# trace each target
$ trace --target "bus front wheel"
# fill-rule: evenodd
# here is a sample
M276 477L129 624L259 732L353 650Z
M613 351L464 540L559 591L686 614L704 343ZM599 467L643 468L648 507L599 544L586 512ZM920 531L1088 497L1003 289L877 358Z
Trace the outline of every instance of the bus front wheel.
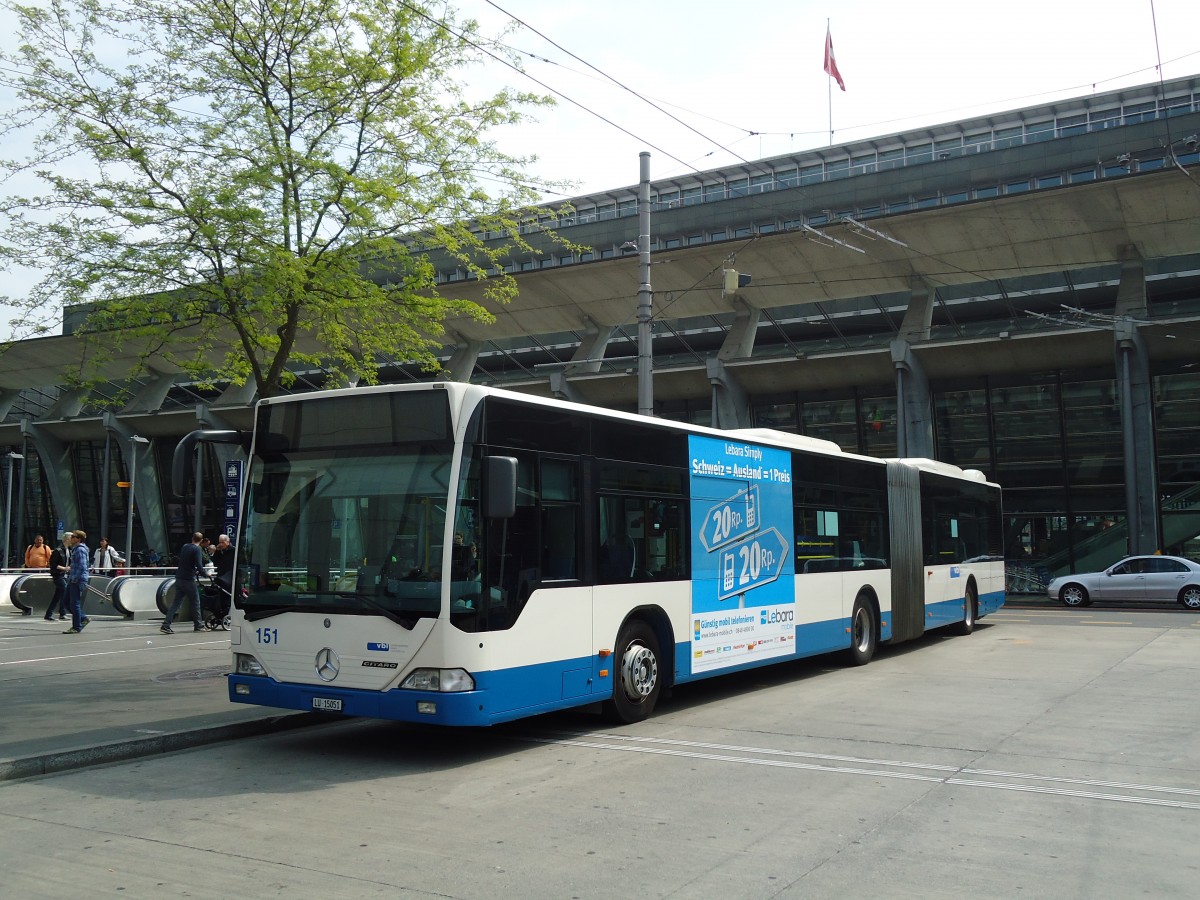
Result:
M651 714L661 692L662 680L659 645L655 634L648 624L640 620L633 620L624 626L619 635L614 656L616 667L612 699L605 704L605 714L611 720L627 724L642 721Z
M847 660L851 665L862 666L870 662L876 650L878 638L878 626L873 605L867 596L860 594L855 601L852 614L850 627L852 642L847 654Z

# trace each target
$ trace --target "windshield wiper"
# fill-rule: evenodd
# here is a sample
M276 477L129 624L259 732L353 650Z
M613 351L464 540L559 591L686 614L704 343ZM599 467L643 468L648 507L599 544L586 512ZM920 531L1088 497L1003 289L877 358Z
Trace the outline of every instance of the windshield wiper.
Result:
M282 608L250 609L251 610L243 609L245 619L249 622L257 621L285 613L294 610L288 606Z
M390 608L369 595L350 592L328 591L321 592L305 591L289 596L295 599L292 603L284 606L272 605L264 608L242 607L246 621L257 621L289 612L323 612L342 611L335 608L316 607L303 602L307 600L315 600L319 597L335 597L348 600L379 613L407 630L412 630L420 616L407 615Z
M389 619L407 630L412 630L415 626L418 617L408 616L403 616L396 611L389 608L369 595L350 594L344 596L350 596L381 613Z

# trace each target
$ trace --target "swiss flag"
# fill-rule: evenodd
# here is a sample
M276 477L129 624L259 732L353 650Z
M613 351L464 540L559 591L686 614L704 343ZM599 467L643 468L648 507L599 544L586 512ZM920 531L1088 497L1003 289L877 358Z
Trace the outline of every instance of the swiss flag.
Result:
M830 32L827 25L827 34L825 43L824 60L824 70L827 74L835 79L842 91L846 90L843 79L837 67Z

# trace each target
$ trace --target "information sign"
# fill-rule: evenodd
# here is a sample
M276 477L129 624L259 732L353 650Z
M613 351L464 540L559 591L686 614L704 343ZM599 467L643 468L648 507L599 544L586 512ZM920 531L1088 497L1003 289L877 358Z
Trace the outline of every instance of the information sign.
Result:
M230 460L225 467L225 508L224 533L232 537L236 534L242 489L242 482L243 462L239 460Z

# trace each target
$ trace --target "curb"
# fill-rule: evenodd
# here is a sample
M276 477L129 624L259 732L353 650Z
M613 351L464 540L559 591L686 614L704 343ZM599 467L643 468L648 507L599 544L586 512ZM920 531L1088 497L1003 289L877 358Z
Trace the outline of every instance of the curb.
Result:
M316 713L295 713L224 725L214 726L58 751L21 758L0 760L0 782L12 781L109 763L168 753L209 744L330 723L329 717Z

